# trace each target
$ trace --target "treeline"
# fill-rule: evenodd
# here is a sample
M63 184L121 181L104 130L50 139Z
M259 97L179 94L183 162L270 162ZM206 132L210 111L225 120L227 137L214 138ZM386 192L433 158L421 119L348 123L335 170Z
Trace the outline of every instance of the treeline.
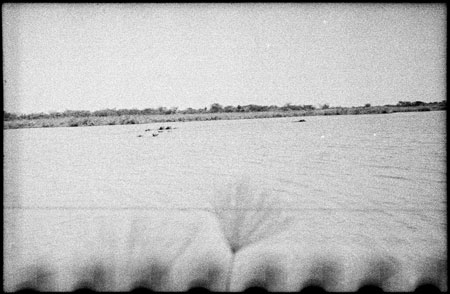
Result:
M180 110L176 107L168 108L164 107L152 108L148 108L141 110L135 108L131 109L106 109L94 111L80 110L67 110L63 112L59 112L22 114L3 112L4 121L19 120L25 119L29 120L38 119L46 119L72 117L80 118L85 117L102 117L119 116L142 115L160 115L183 114L219 113L259 112L275 112L298 111L312 111L318 109L343 109L343 107L332 107L328 104L323 104L317 108L312 105L296 105L288 103L281 107L275 105L267 106L251 104L242 106L241 105L235 106L223 106L217 102L208 107L196 109L190 108ZM383 105L386 107L407 107L428 106L440 109L446 109L446 101L426 103L421 101L410 102L406 101L400 101L395 105ZM367 108L372 106L368 103L361 107Z

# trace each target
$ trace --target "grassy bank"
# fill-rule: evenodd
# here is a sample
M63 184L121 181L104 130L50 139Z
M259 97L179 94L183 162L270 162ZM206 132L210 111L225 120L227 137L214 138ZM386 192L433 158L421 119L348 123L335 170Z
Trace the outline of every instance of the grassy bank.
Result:
M404 107L398 106L372 106L368 107L356 107L346 108L340 107L323 109L305 110L274 111L256 112L229 112L207 113L183 114L179 113L175 114L159 115L132 115L110 116L67 117L51 118L23 119L19 119L4 121L4 129L31 128L56 127L71 127L90 126L113 125L140 124L168 122L205 121L212 120L228 120L247 119L266 118L289 117L314 116L319 115L347 115L370 114L385 114L399 112L407 112L426 111L445 110L440 106L408 106Z

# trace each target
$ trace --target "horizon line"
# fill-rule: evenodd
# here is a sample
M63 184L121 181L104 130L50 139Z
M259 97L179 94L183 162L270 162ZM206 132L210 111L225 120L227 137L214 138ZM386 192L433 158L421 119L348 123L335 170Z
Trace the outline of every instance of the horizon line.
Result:
M255 104L252 103L243 105L238 104L237 106L231 105L224 105L216 102L204 107L195 108L191 107L181 108L177 106L165 107L167 106L149 107L138 109L137 107L125 108L105 108L93 110L79 109L66 109L63 111L55 111L51 110L45 111L24 113L18 112L11 112L3 110L3 114L26 115L38 114L42 114L63 113L67 111L81 112L84 111L88 112L93 113L97 111L112 110L118 111L119 110L134 110L143 111L148 109L157 110L159 109L170 110L176 109L175 112L184 111L191 109L194 110L204 110L211 109L211 106L218 105L223 108L228 107L234 107L234 108L250 106L269 107L273 107L282 108L288 106L294 106L301 107L310 106L321 109L324 105L328 108L342 108L365 107L371 107L394 106L399 106L400 102L407 103L411 103L420 102L425 104L430 104L446 102L446 99L441 101L424 102L420 100L414 101L399 101L395 104L373 105L369 102L365 103L365 105L355 106L333 106L329 103L320 103L316 105L312 104L294 104L288 102L281 106L273 104L269 105Z

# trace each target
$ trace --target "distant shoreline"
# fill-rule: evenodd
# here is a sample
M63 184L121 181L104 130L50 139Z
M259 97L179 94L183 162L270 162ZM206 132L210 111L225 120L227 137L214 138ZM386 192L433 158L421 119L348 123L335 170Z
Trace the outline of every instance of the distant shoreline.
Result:
M246 112L219 112L197 113L192 114L186 113L162 114L146 114L110 116L94 116L78 117L72 116L66 117L19 119L14 119L4 120L3 129L35 128L72 127L112 125L142 124L172 122L223 120L253 119L264 118L293 117L299 117L325 115L348 115L371 114L386 114L400 112L412 112L431 111L446 110L446 103L431 103L426 105L414 106L373 106L351 107L331 107L324 109L302 110L274 111Z

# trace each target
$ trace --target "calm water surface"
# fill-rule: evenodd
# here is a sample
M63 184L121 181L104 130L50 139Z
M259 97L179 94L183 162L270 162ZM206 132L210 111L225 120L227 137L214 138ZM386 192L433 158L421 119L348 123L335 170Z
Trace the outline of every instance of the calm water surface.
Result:
M5 209L14 208L84 208L138 209L211 208L218 197L244 187L244 198L266 197L271 199L270 208L277 209L292 219L289 225L280 232L265 230L251 234L246 232L246 222L242 223L240 242L245 245L275 235L274 239L316 246L325 244L354 251L377 251L391 254L405 263L414 263L419 257L441 255L446 251L446 111L375 115L306 117L304 123L294 123L295 118L266 119L71 128L4 130ZM255 209L250 204L221 201L218 209L242 208ZM177 128L154 137L144 129L156 127L170 125Z

